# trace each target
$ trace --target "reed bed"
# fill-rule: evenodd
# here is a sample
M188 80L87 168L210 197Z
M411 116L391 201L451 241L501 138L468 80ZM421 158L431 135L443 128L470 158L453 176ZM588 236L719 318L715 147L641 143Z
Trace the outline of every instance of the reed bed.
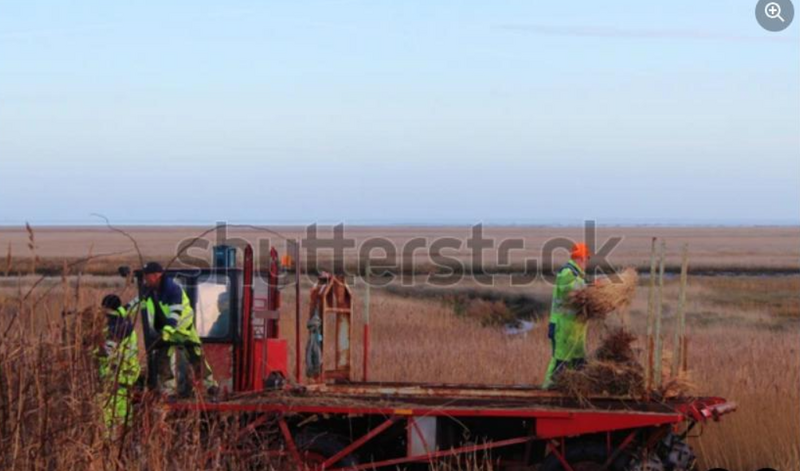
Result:
M74 273L70 278L45 280L29 293L37 278L6 278L0 286L0 470L80 470L267 469L285 467L285 463L269 461L263 452L271 445L270 434L242 435L238 423L227 418L214 420L195 414L169 415L159 403L145 401L137 409L134 422L126 435L106 440L101 419L96 372L88 347L96 330L98 313L93 308L107 291L125 292L122 279L94 279ZM740 410L707 427L702 436L691 438L702 468L755 469L768 466L777 469L800 469L800 396L799 325L789 320L798 316L796 303L786 308L789 315L771 316L770 309L754 302L720 305L721 293L740 282L722 277L713 279L714 286L691 282L689 296L689 364L700 395L718 395L738 402ZM468 317L458 317L446 302L397 296L375 290L372 299L371 379L379 381L442 381L496 384L540 384L549 357L545 323L539 323L525 336L509 337ZM641 363L643 355L635 343L621 342L605 350L600 332L590 332L589 346L597 358L618 360L632 355ZM640 320L647 299L641 293L633 299L631 332L639 337L644 333ZM286 337L293 338L292 294L287 292L280 327ZM776 285L773 280L752 278L750 282L753 294ZM667 282L666 299L676 298L677 285ZM360 303L356 303L355 330L361 332ZM359 339L353 344L356 366L361 364ZM797 276L785 282L787 293L797 285ZM492 461L484 461L473 468L490 469ZM668 304L665 314L666 326L673 310ZM439 464L440 470L462 467Z
M45 297L25 296L30 288L20 288L10 297L7 289L0 293L0 431L0 470L155 470L213 469L244 470L281 467L282 463L266 456L271 433L242 434L239 422L227 417L206 417L197 413L168 413L161 402L145 398L137 403L131 426L109 436L102 418L102 392L93 350L102 337L103 314L95 307L106 291L78 286L75 280L50 290Z

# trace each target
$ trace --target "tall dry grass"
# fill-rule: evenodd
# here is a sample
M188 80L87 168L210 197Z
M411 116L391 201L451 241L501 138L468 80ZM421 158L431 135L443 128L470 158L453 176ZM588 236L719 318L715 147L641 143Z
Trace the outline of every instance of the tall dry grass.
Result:
M88 284L76 277L37 283L35 278L28 277L0 282L0 470L167 470L212 469L247 470L283 466L280 462L267 456L267 449L276 443L269 428L257 435L243 433L243 423L231 417L169 412L163 403L144 396L137 405L131 426L109 434L102 419L103 386L99 380L93 350L102 339L103 314L97 307L103 295L111 291L124 293L124 287L116 280L91 280Z
M92 309L109 290L128 295L120 278L69 277L42 281L26 298L37 277L7 278L0 280L0 382L0 469L22 470L35 469L249 469L281 465L263 455L274 442L262 436L240 435L240 423L229 418L212 419L194 414L170 415L162 405L147 402L138 408L133 426L125 436L107 439L101 419L96 369L90 353L91 340L98 327L100 313ZM739 403L739 411L725 417L719 424L710 424L691 442L700 457L702 470L718 465L733 470L749 470L767 466L782 470L800 469L800 392L799 324L793 321L798 305L781 301L779 312L773 312L774 304L755 302L766 291L772 291L782 300L800 279L736 279L692 280L689 293L689 358L692 375L702 394L722 396ZM540 384L550 356L543 321L526 334L510 337L496 327L482 325L479 316L458 316L446 299L408 297L373 289L371 312L370 380L506 384ZM677 290L674 282L666 284L665 339L669 343ZM281 328L285 337L294 338L293 296L286 292ZM630 327L641 333L646 295L641 289L631 308ZM361 288L356 288L355 332L361 332L362 319ZM361 346L359 336L353 341L357 379L361 377ZM589 344L596 347L605 327L598 323L591 329ZM727 289L734 290L739 303L719 302ZM533 287L538 295L547 291L545 287ZM497 291L513 291L511 287L497 286ZM613 317L607 321L610 327L620 320Z

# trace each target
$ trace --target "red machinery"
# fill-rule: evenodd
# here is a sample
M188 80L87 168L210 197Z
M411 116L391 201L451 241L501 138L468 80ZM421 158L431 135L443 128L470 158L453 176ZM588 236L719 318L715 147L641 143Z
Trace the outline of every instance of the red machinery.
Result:
M351 291L329 279L316 289L324 321L336 326L331 333L323 331L323 344L335 345L334 364L323 367L324 381L303 385L298 354L293 385L288 385L287 345L278 330L278 258L273 248L265 284L254 280L252 248L245 248L243 269L228 268L203 271L170 270L170 275L185 283L193 301L201 335L214 333L212 326L221 320L223 309L209 309L208 295L228 300L230 310L227 337L203 336L204 350L226 392L220 402L179 402L168 405L171 409L223 416L236 415L248 422L242 434L256 434L268 426L280 430L280 440L268 442L267 455L291 460L299 466L323 469L366 469L422 463L446 457L479 456L491 452L492 461L507 467L537 465L539 470L654 470L677 471L690 468L693 456L684 439L694 427L735 410L735 404L713 397L655 402L611 397L590 398L591 407L557 393L532 387L375 383L353 381L349 354ZM299 282L299 256L293 261ZM299 306L295 306L296 324L300 327ZM240 444L228 444L232 451Z
M259 391L267 387L279 387L288 376L287 363L287 340L279 338L279 323L280 293L278 289L279 266L277 251L273 248L270 253L268 268L260 279L255 278L253 251L249 245L244 250L243 269L235 268L235 257L229 257L231 265L217 264L211 269L171 269L165 272L185 289L194 307L196 325L203 344L203 351L224 393ZM149 352L153 352L152 346L159 337L149 325L147 316L142 316L145 343ZM148 383L152 385L156 382L154 359L148 356ZM137 270L136 275L142 291L141 272ZM189 387L182 383L181 389ZM232 250L232 247L218 247Z

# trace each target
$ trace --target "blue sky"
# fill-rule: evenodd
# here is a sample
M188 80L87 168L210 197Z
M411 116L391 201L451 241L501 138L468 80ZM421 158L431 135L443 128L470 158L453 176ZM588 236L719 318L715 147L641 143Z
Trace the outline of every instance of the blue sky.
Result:
M102 213L116 223L311 222L475 223L479 222L570 223L592 218L604 222L657 223L800 223L800 39L797 20L783 33L767 33L754 20L755 1L659 2L395 1L60 2L0 0L0 224L97 223L90 213Z

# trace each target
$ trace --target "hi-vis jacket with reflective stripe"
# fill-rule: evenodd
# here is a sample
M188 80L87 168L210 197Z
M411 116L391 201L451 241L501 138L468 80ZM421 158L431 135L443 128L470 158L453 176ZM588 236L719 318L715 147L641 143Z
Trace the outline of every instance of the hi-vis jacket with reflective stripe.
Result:
M550 318L550 322L552 326L553 346L553 358L559 361L568 361L578 359L584 359L586 355L586 332L587 324L577 316L577 309L570 304L570 295L573 291L581 289L586 286L584 270L571 259L558 273L554 287Z
M106 314L107 323L104 328L104 351L102 355L98 352L101 380L110 381L123 386L132 386L137 380L140 373L140 366L138 358L138 339L133 324L128 316L128 312L123 306L114 311L109 310Z
M551 310L551 322L567 316L574 316L576 313L576 308L570 305L570 301L569 296L572 291L581 289L586 286L584 270L579 266L573 260L569 260L558 272L553 292Z
M190 300L184 289L171 278L164 276L160 285L157 289L151 291L142 302L148 317L149 325L159 333L165 341L176 343L193 343L199 345L201 342L194 323L194 314Z

